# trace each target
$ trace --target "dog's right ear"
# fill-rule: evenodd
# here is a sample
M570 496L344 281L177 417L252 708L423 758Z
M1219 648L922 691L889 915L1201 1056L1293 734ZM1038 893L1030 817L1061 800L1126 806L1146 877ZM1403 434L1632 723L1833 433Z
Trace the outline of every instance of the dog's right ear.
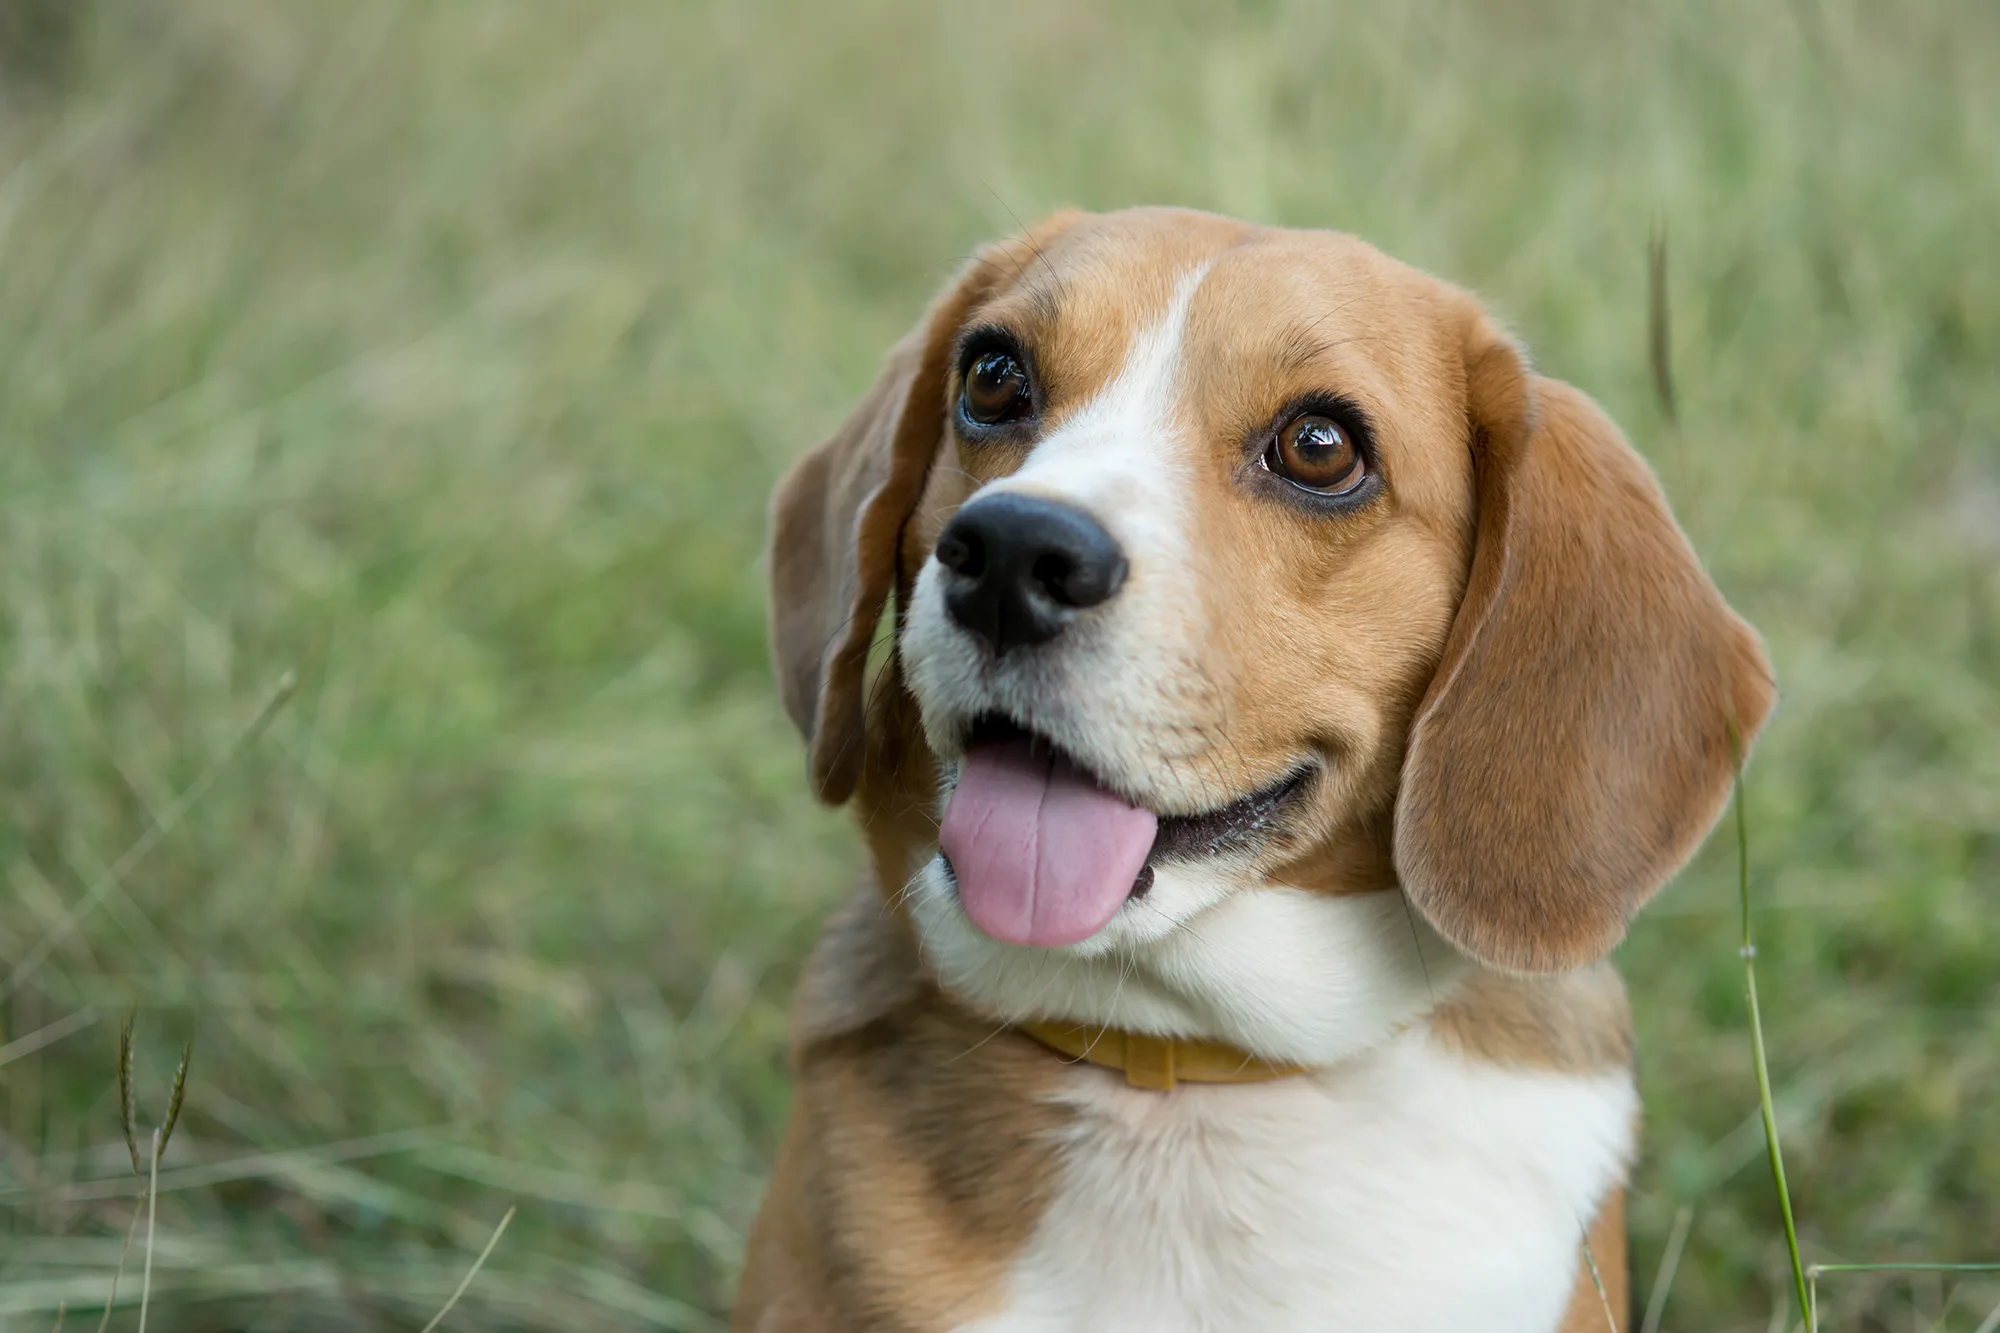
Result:
M877 382L832 436L798 460L775 488L770 513L769 564L772 587L770 638L783 705L808 742L810 775L819 798L833 805L846 801L858 781L863 755L863 679L876 626L890 593L908 577L896 567L902 531L919 500L943 433L953 340L971 308L1016 281L1042 247L1079 215L1063 212L1022 237L981 250L932 304L924 319L891 350Z

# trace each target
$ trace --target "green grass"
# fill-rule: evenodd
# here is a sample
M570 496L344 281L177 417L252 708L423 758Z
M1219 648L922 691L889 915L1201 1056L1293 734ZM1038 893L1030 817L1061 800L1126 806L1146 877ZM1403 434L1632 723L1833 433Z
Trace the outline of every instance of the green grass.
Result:
M419 1328L449 1299L511 1205L520 1209L444 1328L715 1328L786 1103L784 1011L798 959L859 860L842 819L814 808L764 658L759 544L769 482L862 391L879 356L969 247L1061 203L1182 202L1281 223L1343 227L1487 293L1550 370L1600 397L1653 461L1724 590L1768 637L1785 696L1749 773L1760 980L1776 1107L1807 1263L2000 1259L2000 10L1975 0L1882 10L1857 3L1153 3L565 4L8 0L0 72L0 1026L0 1298L0 1329L94 1328L136 1200L116 1093L118 1020L138 1005L138 1104L156 1118L184 1038L199 1032L184 1114L158 1175L149 1329ZM1748 1057L1732 852L1725 834L1653 908L1620 954L1637 1007L1648 1123L1631 1213L1642 1294L1683 1207L1694 1211L1663 1328L1765 1331L1793 1298ZM2000 1298L1992 1274L1827 1272L1817 1293L1825 1330L1972 1330ZM1648 359L1648 235L1667 234L1677 426L1657 406ZM137 1326L137 1255L111 1327Z

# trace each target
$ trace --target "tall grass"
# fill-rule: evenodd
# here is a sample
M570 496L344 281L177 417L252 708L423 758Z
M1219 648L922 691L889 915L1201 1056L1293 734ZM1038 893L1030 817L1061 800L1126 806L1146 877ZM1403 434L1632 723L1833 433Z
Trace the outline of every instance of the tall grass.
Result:
M842 820L812 806L764 662L758 542L774 473L843 414L929 292L976 242L1056 205L1176 201L1284 223L1343 227L1485 292L1553 372L1599 396L1646 450L1724 590L1768 636L1785 697L1753 766L1771 1098L1808 1265L2000 1255L2000 440L2000 12L1969 0L1888 12L1846 0L1364 5L1355 1L654 6L78 0L47 56L0 59L0 881L0 1056L0 1323L39 1330L104 1307L135 1192L119 1127L111 1021L136 1004L161 1042L136 1052L140 1093L170 1084L173 1040L199 1031L200 1058L157 1182L150 1329L418 1328L451 1298L508 1206L519 1210L445 1327L716 1328L786 1102L783 1006L816 922L859 864ZM1636 1001L1648 1122L1631 1211L1638 1273L1672 1272L1662 1328L1768 1330L1796 1299L1765 1179L1727 845L1710 849L1640 923L1621 958ZM1842 1273L1819 1284L1822 1329L1970 1328L2000 1297L1990 1275ZM1672 427L1657 392L1651 283L1671 300ZM125 1282L111 1323L135 1326L139 1293ZM289 670L296 688L242 744Z
M1731 738L1736 760L1733 799L1741 924L1740 955L1743 961L1748 1030L1766 1150L1790 1268L1793 1290L1806 1333L1819 1333L1818 1279L1827 1274L1933 1275L2000 1274L2000 1262L1946 1262L1911 1260L1883 1263L1815 1263L1809 1266L1802 1260L1798 1225L1784 1163L1783 1149L1771 1089L1769 1064L1758 996L1750 870L1750 850L1740 744L1732 721ZM1989 1333L2000 1324L2000 1305L1996 1305L1974 1333ZM1653 1324L1667 1292L1656 1290L1648 1321ZM1590 1272L1595 1280L1598 1274L1593 1261Z

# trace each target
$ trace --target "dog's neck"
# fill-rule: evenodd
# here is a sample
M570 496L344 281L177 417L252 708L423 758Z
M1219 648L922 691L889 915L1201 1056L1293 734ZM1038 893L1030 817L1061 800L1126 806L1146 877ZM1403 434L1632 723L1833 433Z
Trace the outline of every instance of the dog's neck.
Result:
M920 871L906 897L906 911L922 954L944 989L978 1012L1005 1022L1047 1020L1228 1044L1264 1060L1316 1067L1330 1066L1378 1046L1449 999L1474 969L1437 937L1395 891L1335 896L1276 886L1236 889L1194 921L1159 940L1089 954L1016 948L993 942L973 929L956 908L939 867Z

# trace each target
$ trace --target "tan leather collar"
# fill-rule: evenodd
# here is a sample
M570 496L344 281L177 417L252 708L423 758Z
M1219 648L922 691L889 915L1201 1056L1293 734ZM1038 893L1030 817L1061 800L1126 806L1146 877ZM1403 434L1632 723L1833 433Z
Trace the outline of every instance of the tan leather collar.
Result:
M1115 1029L1035 1021L1019 1024L1017 1029L1064 1056L1123 1072L1129 1086L1156 1091L1172 1090L1179 1082L1228 1084L1267 1081L1307 1072L1307 1066L1269 1061L1223 1043L1194 1039L1158 1037Z

